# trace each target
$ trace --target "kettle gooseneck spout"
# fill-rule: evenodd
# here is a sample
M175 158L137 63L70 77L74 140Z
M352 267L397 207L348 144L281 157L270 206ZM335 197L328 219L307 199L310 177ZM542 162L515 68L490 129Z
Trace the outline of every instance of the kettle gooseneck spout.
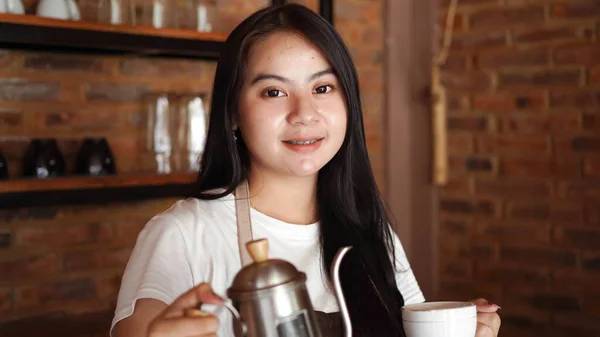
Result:
M345 299L341 285L339 273L340 266L343 259L346 254L353 246L347 246L340 249L336 254L333 260L331 268L331 273L333 281L333 284L344 327L344 337L352 337L352 326L350 318Z

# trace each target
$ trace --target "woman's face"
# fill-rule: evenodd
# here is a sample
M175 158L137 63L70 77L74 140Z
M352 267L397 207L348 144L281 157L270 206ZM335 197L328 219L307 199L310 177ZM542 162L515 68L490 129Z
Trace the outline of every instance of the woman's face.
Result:
M250 48L247 71L240 98L239 113L236 119L236 126L240 128L241 134L250 153L252 169L279 174L299 176L315 175L339 150L344 140L347 122L347 109L344 95L337 78L332 72L331 66L316 47L297 34L286 32L272 34L256 43Z

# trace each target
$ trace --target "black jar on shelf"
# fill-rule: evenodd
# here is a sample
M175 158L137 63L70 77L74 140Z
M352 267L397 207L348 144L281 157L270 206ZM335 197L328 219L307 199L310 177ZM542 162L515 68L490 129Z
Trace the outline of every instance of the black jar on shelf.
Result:
M75 166L75 173L81 175L99 176L116 174L116 167L114 157L108 143L105 138L94 138L90 137L84 139L80 148L77 154Z
M66 174L66 166L64 158L59 149L55 139L39 138L41 139L33 139L28 148L23 159L23 175L26 177L34 177L40 179L63 176Z
M5 180L9 178L8 165L8 164L6 159L0 151L0 180Z

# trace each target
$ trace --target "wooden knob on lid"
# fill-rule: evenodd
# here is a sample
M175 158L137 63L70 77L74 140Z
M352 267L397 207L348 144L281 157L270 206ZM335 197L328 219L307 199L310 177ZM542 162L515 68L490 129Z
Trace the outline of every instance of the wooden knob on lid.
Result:
M246 243L246 247L250 255L255 263L262 262L268 260L268 239L261 239L253 241Z

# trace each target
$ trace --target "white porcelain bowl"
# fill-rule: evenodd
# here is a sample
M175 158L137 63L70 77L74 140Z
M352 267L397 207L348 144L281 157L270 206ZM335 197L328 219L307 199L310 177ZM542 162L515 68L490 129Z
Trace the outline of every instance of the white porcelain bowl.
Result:
M404 328L407 337L474 337L476 332L477 322L477 314L476 307L473 303L467 302L426 302L421 304L408 305L402 308L402 312Z

